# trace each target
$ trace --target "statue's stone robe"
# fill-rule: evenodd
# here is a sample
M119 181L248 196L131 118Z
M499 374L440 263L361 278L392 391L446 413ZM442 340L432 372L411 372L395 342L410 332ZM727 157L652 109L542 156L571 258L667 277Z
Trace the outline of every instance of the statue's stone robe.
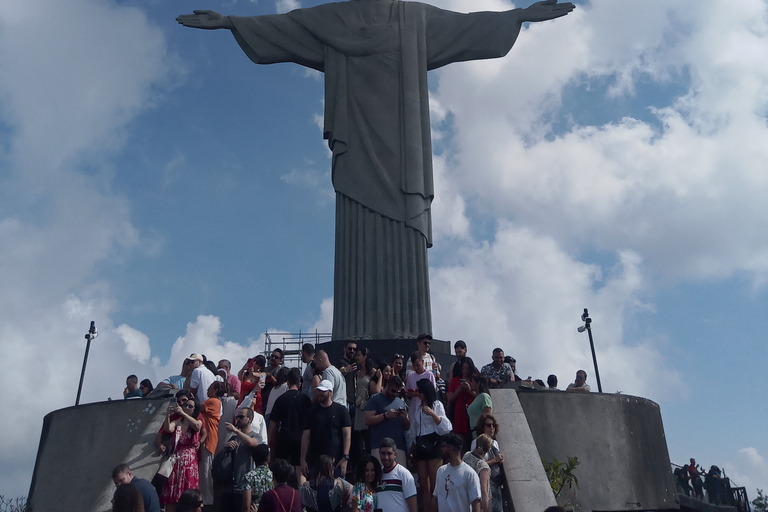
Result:
M332 178L337 195L336 247L333 339L414 337L421 332L431 333L431 320L426 249L432 244L430 204L434 196L427 77L427 71L453 62L505 56L514 43L520 29L517 11L460 14L420 3L391 0L362 0L327 4L282 14L251 17L231 17L237 42L254 63L292 62L325 72L325 136L333 153Z

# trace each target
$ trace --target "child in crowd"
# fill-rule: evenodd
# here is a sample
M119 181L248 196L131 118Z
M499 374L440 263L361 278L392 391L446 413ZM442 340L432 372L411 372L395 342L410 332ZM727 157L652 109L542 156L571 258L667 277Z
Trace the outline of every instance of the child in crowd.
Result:
M256 512L263 495L274 488L272 473L267 465L269 457L269 447L265 444L259 444L251 449L251 453L255 468L247 473L246 472L242 498L243 500L243 509L252 512Z

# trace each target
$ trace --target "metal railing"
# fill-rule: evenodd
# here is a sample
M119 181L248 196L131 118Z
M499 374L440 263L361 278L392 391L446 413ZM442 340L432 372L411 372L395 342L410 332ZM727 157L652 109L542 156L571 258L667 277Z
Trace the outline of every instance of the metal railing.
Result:
M745 487L739 487L734 484L729 477L725 476L723 471L723 476L718 483L722 486L722 502L718 505L731 506L736 508L738 512L751 512L750 504ZM694 499L697 499L693 492L693 483L688 483L688 492L682 487L682 483L675 477L675 483L679 492L687 495ZM706 483L706 474L701 472L700 477L702 480L702 491L705 497L702 501L709 503L714 503L713 498L709 496ZM674 476L675 469L681 469L684 467L676 464L671 464Z

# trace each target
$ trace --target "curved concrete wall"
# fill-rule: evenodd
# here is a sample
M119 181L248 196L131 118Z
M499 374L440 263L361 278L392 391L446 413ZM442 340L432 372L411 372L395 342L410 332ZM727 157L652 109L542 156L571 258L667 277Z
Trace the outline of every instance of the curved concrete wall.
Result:
M621 510L658 510L679 508L659 406L650 400L627 395L546 391L534 391L519 389L518 396L540 455L546 461L566 461L568 457L577 456L581 464L574 470L580 484L578 490L564 495L561 501L572 500L576 510L616 511Z
M159 467L160 457L155 454L154 439L163 422L168 403L168 399L139 400L135 399L87 404L54 411L45 417L28 502L33 512L59 512L66 510L89 512L102 512L111 510L111 501L115 487L111 478L112 468L123 462L129 464L135 476L151 480Z

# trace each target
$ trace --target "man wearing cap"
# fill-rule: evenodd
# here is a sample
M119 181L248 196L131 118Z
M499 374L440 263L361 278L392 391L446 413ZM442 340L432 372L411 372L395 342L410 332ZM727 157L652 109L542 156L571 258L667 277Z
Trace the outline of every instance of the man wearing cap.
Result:
M334 458L337 470L337 477L346 475L351 439L351 420L346 407L336 402L332 399L334 387L330 381L323 379L316 389L319 401L308 410L304 420L304 430L302 435L300 464L302 476L310 479L317 474L317 463L321 455L328 455Z
M430 348L433 337L428 334L420 334L417 339L417 351L421 354L425 369L428 371L439 372L439 366L435 358L428 352ZM406 377L414 371L412 363L409 357L409 359L406 368Z
M188 359L191 362L192 370L190 377L184 382L184 388L189 389L192 393L201 403L207 400L207 391L210 386L216 379L215 375L203 364L205 360L203 356L197 353L192 353Z
M335 367L331 365L328 354L323 350L318 350L315 355L315 362L316 366L322 373L323 380L331 381L332 387L332 400L337 403L343 406L347 409L348 405L346 387L346 382L341 372Z
M228 359L223 359L218 362L217 367L219 371L224 370L224 379L230 384L230 395L237 400L240 400L241 382L237 375L231 373L231 363Z

